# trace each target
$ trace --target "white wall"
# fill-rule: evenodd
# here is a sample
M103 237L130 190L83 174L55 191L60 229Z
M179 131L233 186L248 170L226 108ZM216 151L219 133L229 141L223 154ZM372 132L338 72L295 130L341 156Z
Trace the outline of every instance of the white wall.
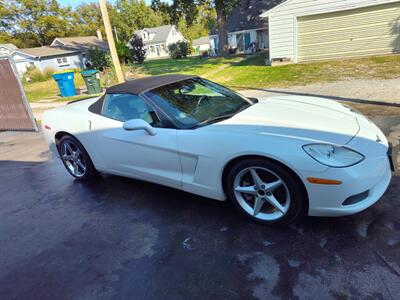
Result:
M217 48L218 40L218 36L216 35L214 35L209 37L210 51L212 56L216 55L216 53L218 49Z
M269 25L270 59L287 57L296 63L296 42L297 38L296 34L297 30L297 17L301 16L317 14L336 11L351 9L368 6L389 3L399 1L397 0L287 0L287 1L277 6L269 12Z
M55 70L59 71L63 70L79 68L82 69L84 66L82 60L82 56L79 54L76 54L72 55L66 55L54 57L47 57L41 58L38 62L38 68L43 71L44 69L49 67L54 69ZM63 66L59 66L57 63L56 59L61 57L66 57L68 60L68 65Z
M3 56L7 56L11 54L13 52L8 49L9 48L4 47L0 47L0 57Z
M210 45L208 44L201 44L203 45L198 45L199 47L200 52L204 51L208 51L210 49Z
M147 49L146 58L165 58L169 57L168 49L168 45L173 44L180 41L184 41L185 40L182 34L173 26L170 31L165 42L158 43L152 44L148 44L146 45ZM156 50L157 44L160 48L160 55L158 55ZM150 48L152 45L154 48L154 52L150 52ZM165 46L165 52L163 49L162 44L166 45ZM174 36L172 32L174 30L175 30L175 34Z
M80 54L75 54L71 55L59 56L57 57L67 57L69 65L65 66L60 66L57 64L56 57L45 57L39 60L38 58L28 56L19 52L15 52L12 56L19 74L21 76L24 74L29 66L34 66L42 71L47 67L51 67L56 71L60 71L68 69L80 68L84 68L84 57Z
M167 45L170 44L177 43L175 42L183 41L184 39L183 35L173 26L167 38ZM172 34L172 31L175 30L175 35Z
M192 55L200 55L204 52L207 51L207 53L210 49L210 45L208 42L207 44L195 45L192 46L193 50L192 51Z
M19 75L22 76L26 71L29 66L34 66L38 68L38 66L34 58L30 57L31 56L24 55L18 52L14 52L12 56L13 59L17 69Z
M146 58L165 58L169 57L168 48L167 48L168 46L164 43L160 43L156 44L150 44L146 45L147 50L146 54ZM160 51L160 55L157 54L157 52L156 48L158 44ZM150 51L152 45L154 50L153 52ZM165 52L163 49L162 45L165 45Z

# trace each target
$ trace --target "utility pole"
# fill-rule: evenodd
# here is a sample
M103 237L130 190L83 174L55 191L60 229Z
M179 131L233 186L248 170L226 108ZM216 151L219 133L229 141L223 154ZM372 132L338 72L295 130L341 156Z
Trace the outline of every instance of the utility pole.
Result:
M101 11L105 29L108 43L111 54L112 59L115 69L117 77L119 83L121 83L125 82L125 81L121 68L117 53L113 36L112 29L110 23L108 12L105 0L99 0L99 3Z
M114 27L114 31L117 43L119 43L118 35L117 30L115 25Z

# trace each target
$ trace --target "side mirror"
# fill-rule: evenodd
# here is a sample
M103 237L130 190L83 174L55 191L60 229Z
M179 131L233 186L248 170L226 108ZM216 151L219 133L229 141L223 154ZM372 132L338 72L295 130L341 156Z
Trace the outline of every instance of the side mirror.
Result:
M128 131L141 130L145 130L149 135L154 136L158 133L157 132L155 128L154 128L149 124L145 121L141 119L131 119L133 120L129 120L123 123L123 129Z
M248 99L254 104L256 104L260 101L256 98L252 97L248 97Z

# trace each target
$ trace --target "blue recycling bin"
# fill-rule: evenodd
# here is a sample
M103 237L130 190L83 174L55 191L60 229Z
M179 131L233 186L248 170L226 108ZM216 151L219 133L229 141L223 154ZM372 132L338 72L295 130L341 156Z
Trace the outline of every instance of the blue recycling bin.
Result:
M75 90L74 79L74 72L72 71L65 71L63 72L54 73L53 76L54 79L57 83L62 97L76 96Z

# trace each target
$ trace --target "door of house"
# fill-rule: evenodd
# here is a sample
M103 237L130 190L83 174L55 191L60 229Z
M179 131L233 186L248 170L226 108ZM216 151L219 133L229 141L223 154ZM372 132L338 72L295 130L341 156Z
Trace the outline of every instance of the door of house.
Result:
M250 44L250 33L245 33L244 36L244 49L247 50L249 48Z
M12 60L5 57L0 58L0 131L20 131L24 130L29 131L37 131L37 127L27 100L20 80L17 74L17 70Z
M237 34L236 37L237 43L237 47L239 52L243 52L244 50L243 38L243 34Z
M156 48L157 56L160 56L161 48L160 50L160 45L156 45Z

